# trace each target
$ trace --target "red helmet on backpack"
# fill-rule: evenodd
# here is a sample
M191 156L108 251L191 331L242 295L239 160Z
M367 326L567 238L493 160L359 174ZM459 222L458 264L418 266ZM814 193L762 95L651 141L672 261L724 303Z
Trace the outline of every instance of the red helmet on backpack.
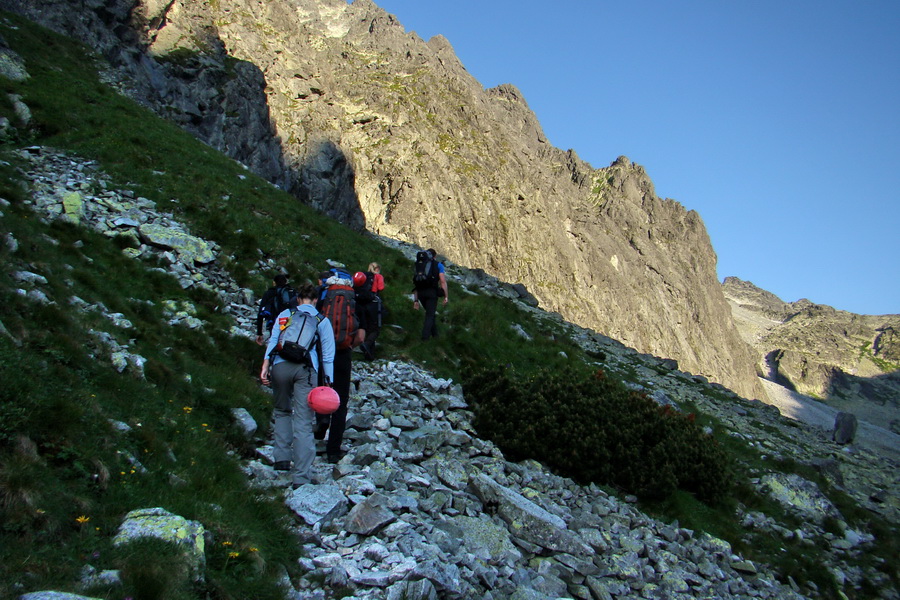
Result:
M326 386L320 386L312 389L308 395L307 400L308 404L316 413L325 415L334 413L339 408L340 400L336 391L330 387Z
M367 275L363 272L356 272L353 276L353 287L360 287L365 284L367 280Z

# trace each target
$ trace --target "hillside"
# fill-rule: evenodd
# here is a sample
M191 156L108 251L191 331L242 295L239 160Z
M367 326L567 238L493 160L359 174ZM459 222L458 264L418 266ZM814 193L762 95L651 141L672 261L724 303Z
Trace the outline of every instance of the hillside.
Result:
M696 375L520 300L522 288L448 262L453 302L440 314L445 335L424 345L416 339L422 316L410 308L406 286L413 246L360 233L296 202L294 198L101 82L105 63L82 46L12 15L0 13L0 303L0 591L0 597L60 598L47 589L97 598L488 598L668 598L682 596L729 598L898 598L897 463L864 445L836 446L823 431L782 417L774 410ZM485 365L502 365L512 373L535 378L579 369L660 405L656 412L694 424L700 440L726 452L734 470L734 486L720 504L705 503L682 489L663 501L651 501L609 484L575 480L551 471L536 455L514 461L473 426L476 410L458 383ZM252 340L253 301L282 266L298 281L313 277L329 260L364 265L374 257L383 264L389 313L378 362L356 363L348 455L338 466L316 461L322 484L291 492L272 467L269 421L272 399L256 380L262 351ZM146 520L180 534L167 542L139 525ZM638 454L626 471L637 472L654 457ZM568 431L542 430L544 440L566 440ZM588 451L582 462L599 461Z
M813 396L840 410L854 413L862 419L900 434L900 337L900 315L858 315L804 300L788 303L746 281L731 276L723 282L723 289L733 312L738 329L745 340L756 351L758 372L764 377L803 394Z
M355 228L436 249L454 262L527 287L544 308L648 353L677 360L682 368L727 385L747 397L762 397L749 352L737 333L716 276L716 257L700 216L672 200L659 198L646 171L623 156L598 170L580 160L575 152L551 147L521 93L512 84L486 90L460 64L449 41L439 36L425 42L369 0L285 1L148 2L110 1L98 6L78 0L54 0L38 5L26 0L3 0L0 4L92 46L114 65L105 76L134 98L303 201Z

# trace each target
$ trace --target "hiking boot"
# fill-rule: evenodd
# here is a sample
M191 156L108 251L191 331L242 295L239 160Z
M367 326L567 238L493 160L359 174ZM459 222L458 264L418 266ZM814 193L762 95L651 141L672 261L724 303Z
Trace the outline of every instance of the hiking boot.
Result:
M307 485L307 483L291 483L291 490L296 490L304 485ZM312 477L308 483L314 485L318 485L321 483L318 478Z
M329 464L336 464L348 453L342 450L335 454L328 453L326 459Z
M289 471L291 467L291 461L275 461L274 464L274 469L277 471Z

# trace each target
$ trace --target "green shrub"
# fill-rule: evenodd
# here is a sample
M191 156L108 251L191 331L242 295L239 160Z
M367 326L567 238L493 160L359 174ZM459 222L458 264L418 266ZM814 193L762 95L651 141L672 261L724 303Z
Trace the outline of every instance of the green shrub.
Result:
M524 378L512 369L495 367L476 373L464 382L466 396L474 406L476 428L481 436L491 439L513 460L532 458L543 462L561 474L581 482L615 486L646 499L665 498L678 489L690 492L705 501L717 501L724 497L732 483L732 471L725 451L695 423L693 417L658 405L644 395L632 391L598 371L591 375L569 369L562 371L540 371Z

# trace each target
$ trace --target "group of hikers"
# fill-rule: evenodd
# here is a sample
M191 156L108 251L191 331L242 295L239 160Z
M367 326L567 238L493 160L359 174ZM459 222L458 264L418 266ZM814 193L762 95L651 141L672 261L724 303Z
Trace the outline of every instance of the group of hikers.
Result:
M337 463L347 452L342 448L351 384L352 354L357 347L367 360L374 360L385 307L381 297L385 284L379 263L372 262L366 271L350 272L341 268L331 268L318 274L318 284L306 282L293 289L284 273L273 276L274 285L262 295L256 320L256 342L266 347L260 381L273 389L274 468L279 471L290 471L293 489L313 481L312 467L316 454L316 440L324 441L324 453L328 463ZM434 248L418 252L413 277L413 308L426 310L421 339L426 340L437 336L436 309L440 297L447 305L448 293L444 265L438 261ZM324 414L314 410L307 398L325 388L333 390L340 400L335 411Z

